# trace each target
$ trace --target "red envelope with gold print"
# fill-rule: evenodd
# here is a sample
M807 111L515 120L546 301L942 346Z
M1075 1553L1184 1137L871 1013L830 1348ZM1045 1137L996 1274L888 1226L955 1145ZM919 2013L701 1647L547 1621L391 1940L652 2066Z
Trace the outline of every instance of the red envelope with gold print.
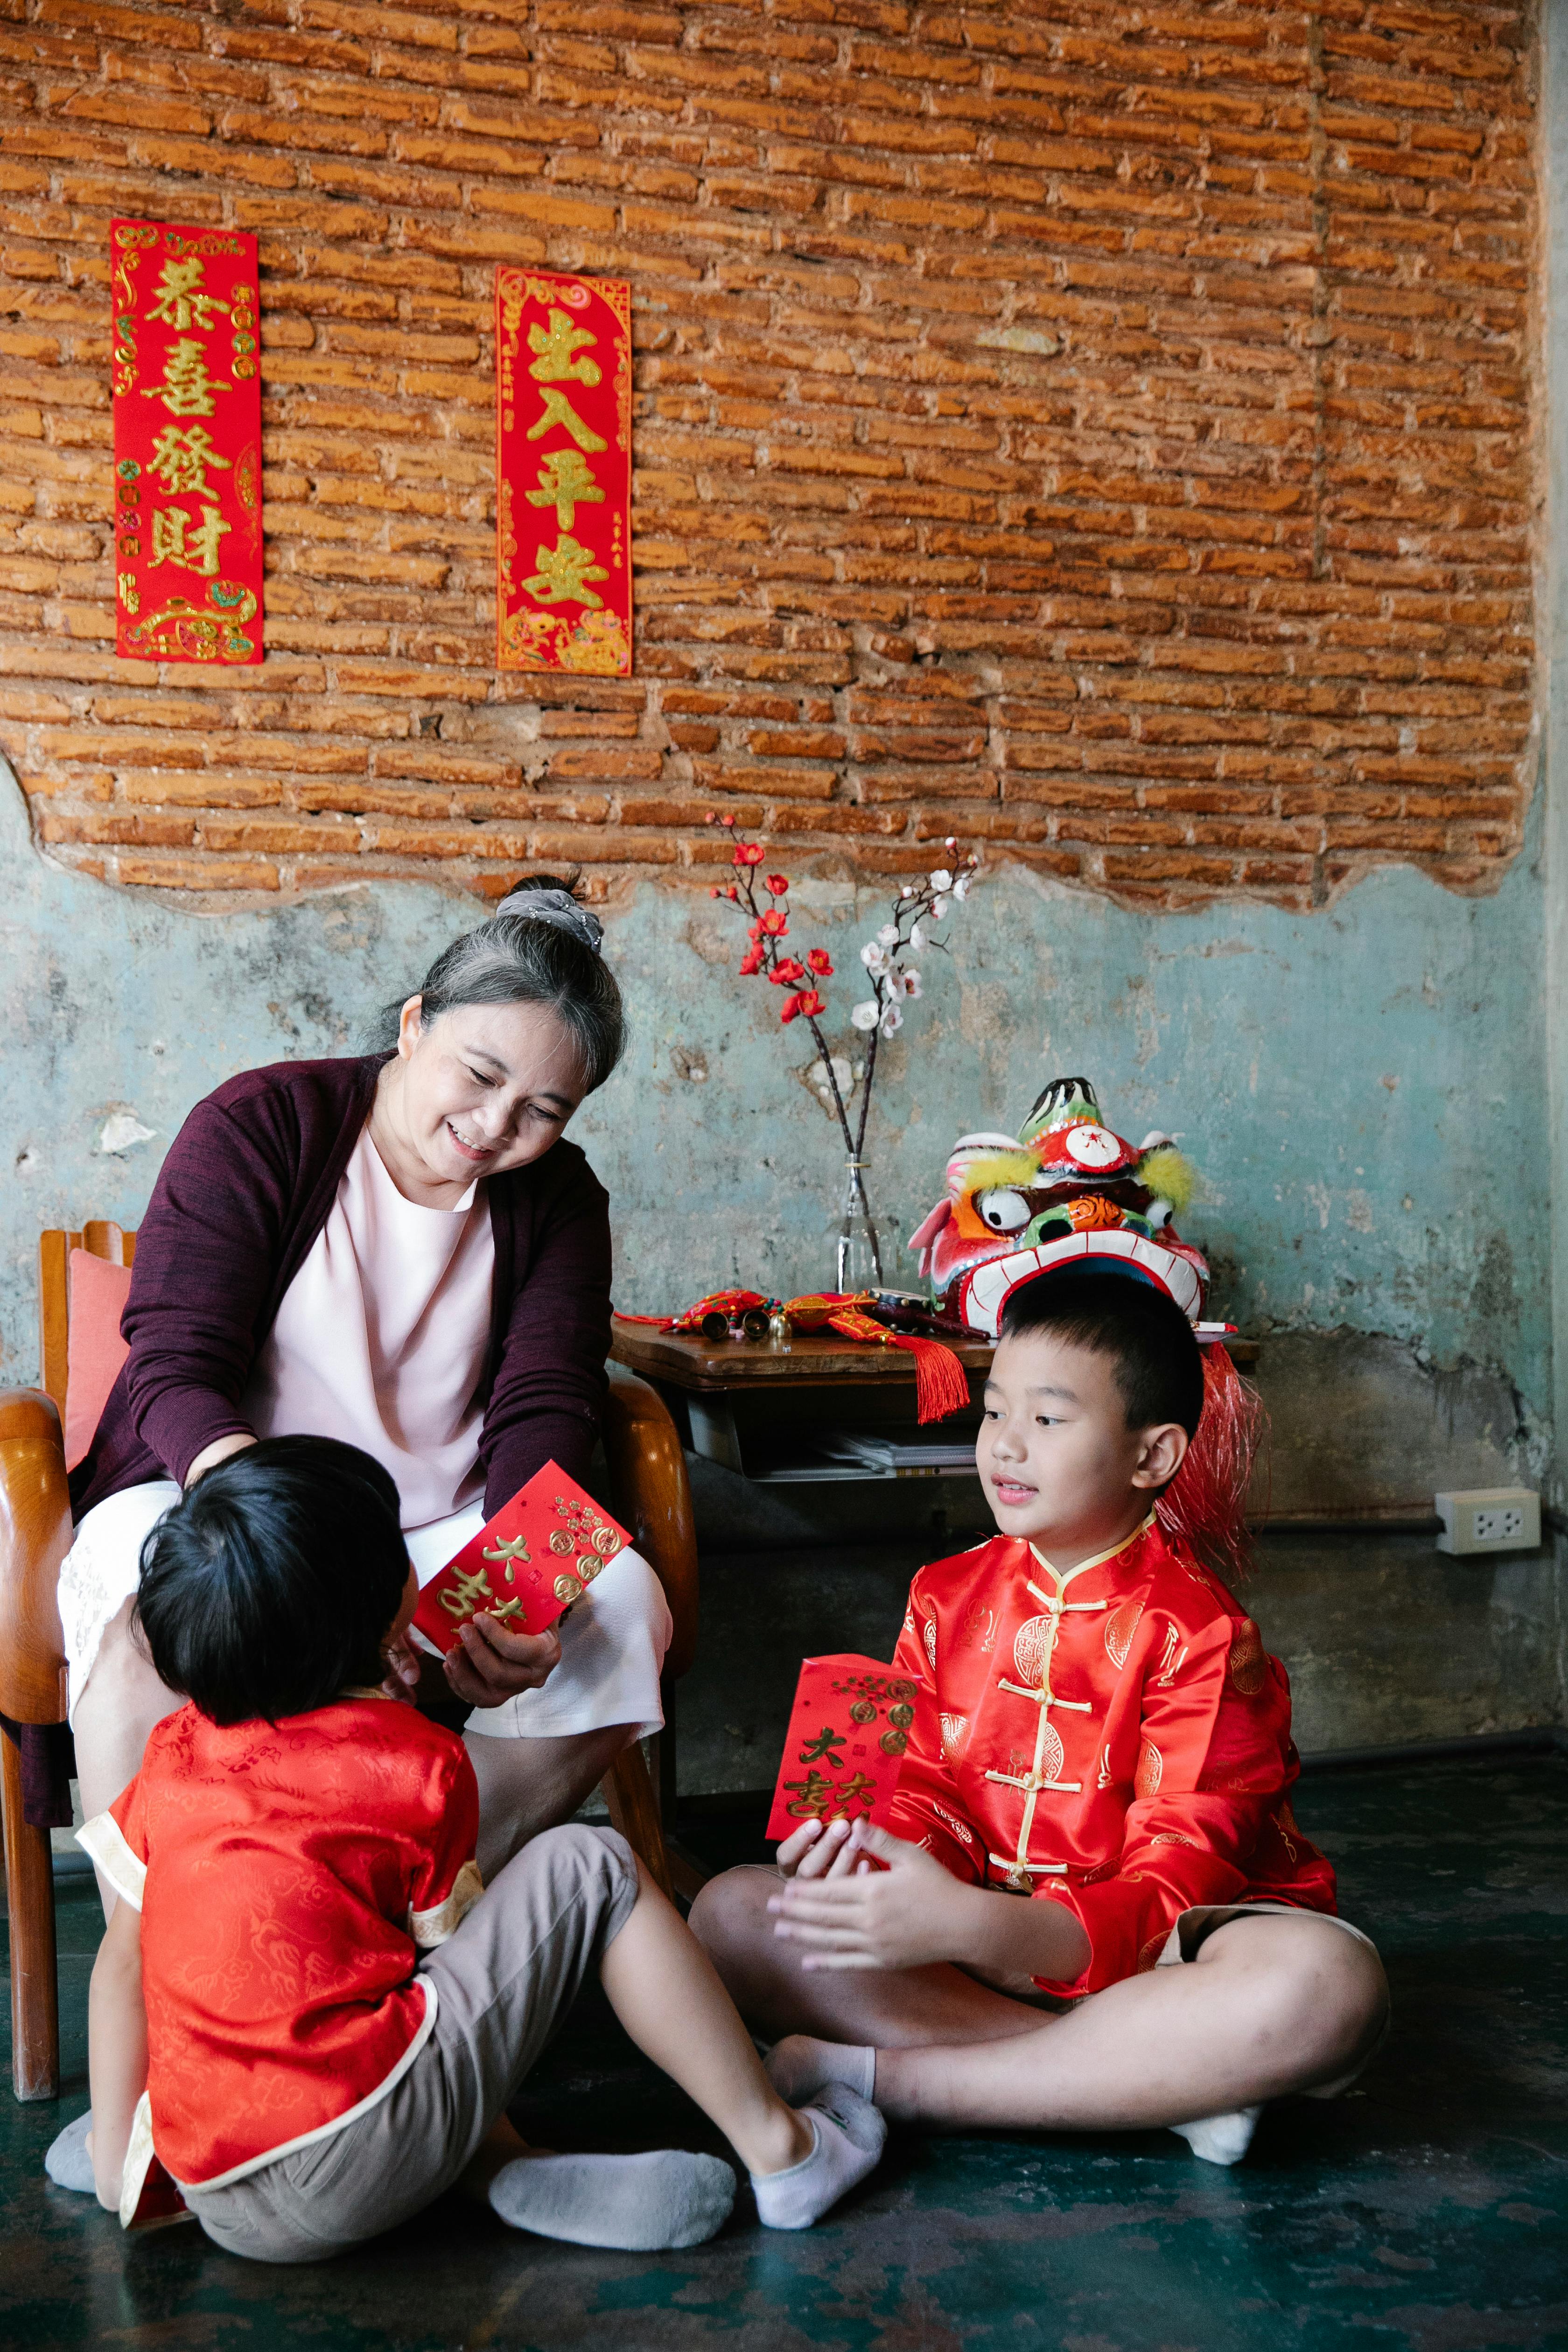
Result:
M766 1836L776 1843L794 1833L805 1820L866 1817L881 1825L896 1790L914 1716L918 1685L894 1674L890 1666L860 1655L843 1654L803 1660Z
M491 1614L513 1632L537 1634L546 1630L588 1588L609 1559L628 1545L631 1538L552 1461L513 1496L423 1589L413 1622L443 1654L454 1648L462 1624L479 1612Z

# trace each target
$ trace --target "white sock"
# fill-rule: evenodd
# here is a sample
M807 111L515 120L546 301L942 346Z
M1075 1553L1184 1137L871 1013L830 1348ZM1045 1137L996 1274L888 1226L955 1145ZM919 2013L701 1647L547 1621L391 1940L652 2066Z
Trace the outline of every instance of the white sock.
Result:
M798 2110L813 2129L814 2144L811 2154L782 2173L750 2177L760 2221L769 2228L795 2230L806 2229L876 2167L882 2152L887 2126L879 2110L850 2089L837 2084L810 2105Z
M47 2176L58 2186L79 2193L96 2194L96 2184L91 2159L85 2144L93 2122L90 2108L63 2128L47 2149L44 2159Z
M637 2252L689 2247L713 2237L730 2215L737 2186L731 2167L712 2156L668 2149L630 2156L577 2155L521 2158L501 2168L486 2191L490 2208L510 2225L544 2236L583 2244Z
M1237 2163L1247 2152L1263 2105L1258 2105L1169 2127L1178 2136L1186 2140L1194 2154L1208 2162L1227 2167Z
M875 2097L876 2053L874 2047L841 2044L798 2033L783 2039L765 2055L765 2069L778 2095L791 2106L802 2105L822 2089L840 2083L868 2102Z

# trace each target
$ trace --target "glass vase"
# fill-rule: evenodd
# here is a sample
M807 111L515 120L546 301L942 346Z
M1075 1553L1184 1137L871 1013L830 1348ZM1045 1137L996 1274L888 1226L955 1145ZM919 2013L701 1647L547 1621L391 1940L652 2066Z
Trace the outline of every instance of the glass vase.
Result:
M879 1234L870 1214L864 1183L862 1161L853 1158L847 1160L841 1211L830 1235L831 1268L830 1288L841 1294L884 1287Z

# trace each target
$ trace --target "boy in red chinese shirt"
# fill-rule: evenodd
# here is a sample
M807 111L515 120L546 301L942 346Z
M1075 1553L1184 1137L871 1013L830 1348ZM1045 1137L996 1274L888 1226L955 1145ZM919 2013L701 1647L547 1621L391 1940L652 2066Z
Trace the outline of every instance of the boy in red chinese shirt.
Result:
M409 2220L458 2183L517 2227L580 2242L639 2249L697 2243L722 2226L735 2194L731 2167L706 2154L554 2157L527 2148L505 2118L506 2105L583 1983L595 1972L629 2035L716 2121L749 2166L760 2219L774 2227L805 2228L877 2163L885 2126L871 2105L834 2087L795 2113L775 2092L707 1958L619 1836L578 1823L544 1832L483 1887L474 1863L478 1790L463 1742L380 1687L387 1653L417 1603L391 1478L370 1456L333 1440L296 1435L260 1444L209 1470L154 1529L142 1567L137 1619L162 1681L191 1700L153 1729L137 1779L79 1836L116 1897L93 1974L89 2023L92 2109L50 2151L57 2180L85 2157L100 2200L132 2221L154 2152L210 2238L229 2251L278 2263L316 2259Z
M1229 2164L1244 2153L1263 2102L1294 2092L1331 2095L1362 2067L1384 2032L1387 1986L1371 1941L1336 1916L1333 1871L1294 1823L1288 1794L1298 1774L1286 1675L1224 1585L1158 1525L1153 1506L1179 1472L1205 1406L1203 1360L1188 1318L1165 1292L1120 1272L1031 1274L1023 1258L1002 1317L976 1460L1000 1536L917 1575L893 1668L921 1684L921 1702L889 1827L809 1821L778 1849L778 1871L734 1870L705 1888L691 1918L749 2022L781 2040L768 2066L787 2097L835 2079L872 2095L889 2116L948 2126L1176 2127L1202 2157Z

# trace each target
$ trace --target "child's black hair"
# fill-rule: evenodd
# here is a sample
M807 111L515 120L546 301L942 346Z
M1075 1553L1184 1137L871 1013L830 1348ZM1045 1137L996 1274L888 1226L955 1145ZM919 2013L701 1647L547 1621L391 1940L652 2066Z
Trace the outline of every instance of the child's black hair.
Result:
M382 1465L355 1446L329 1438L300 1434L264 1440L210 1468L152 1531L142 1549L137 1619L159 1678L220 1726L293 1716L327 1705L348 1685L378 1686L385 1671L382 1646L398 1613L409 1571L395 1484Z
M1001 1318L1001 1338L1047 1332L1063 1342L1111 1359L1130 1430L1174 1423L1183 1427L1191 1441L1196 1431L1205 1395L1202 1353L1186 1315L1166 1294L1140 1280L1117 1274L1052 1274L1035 1278L1010 1295Z

